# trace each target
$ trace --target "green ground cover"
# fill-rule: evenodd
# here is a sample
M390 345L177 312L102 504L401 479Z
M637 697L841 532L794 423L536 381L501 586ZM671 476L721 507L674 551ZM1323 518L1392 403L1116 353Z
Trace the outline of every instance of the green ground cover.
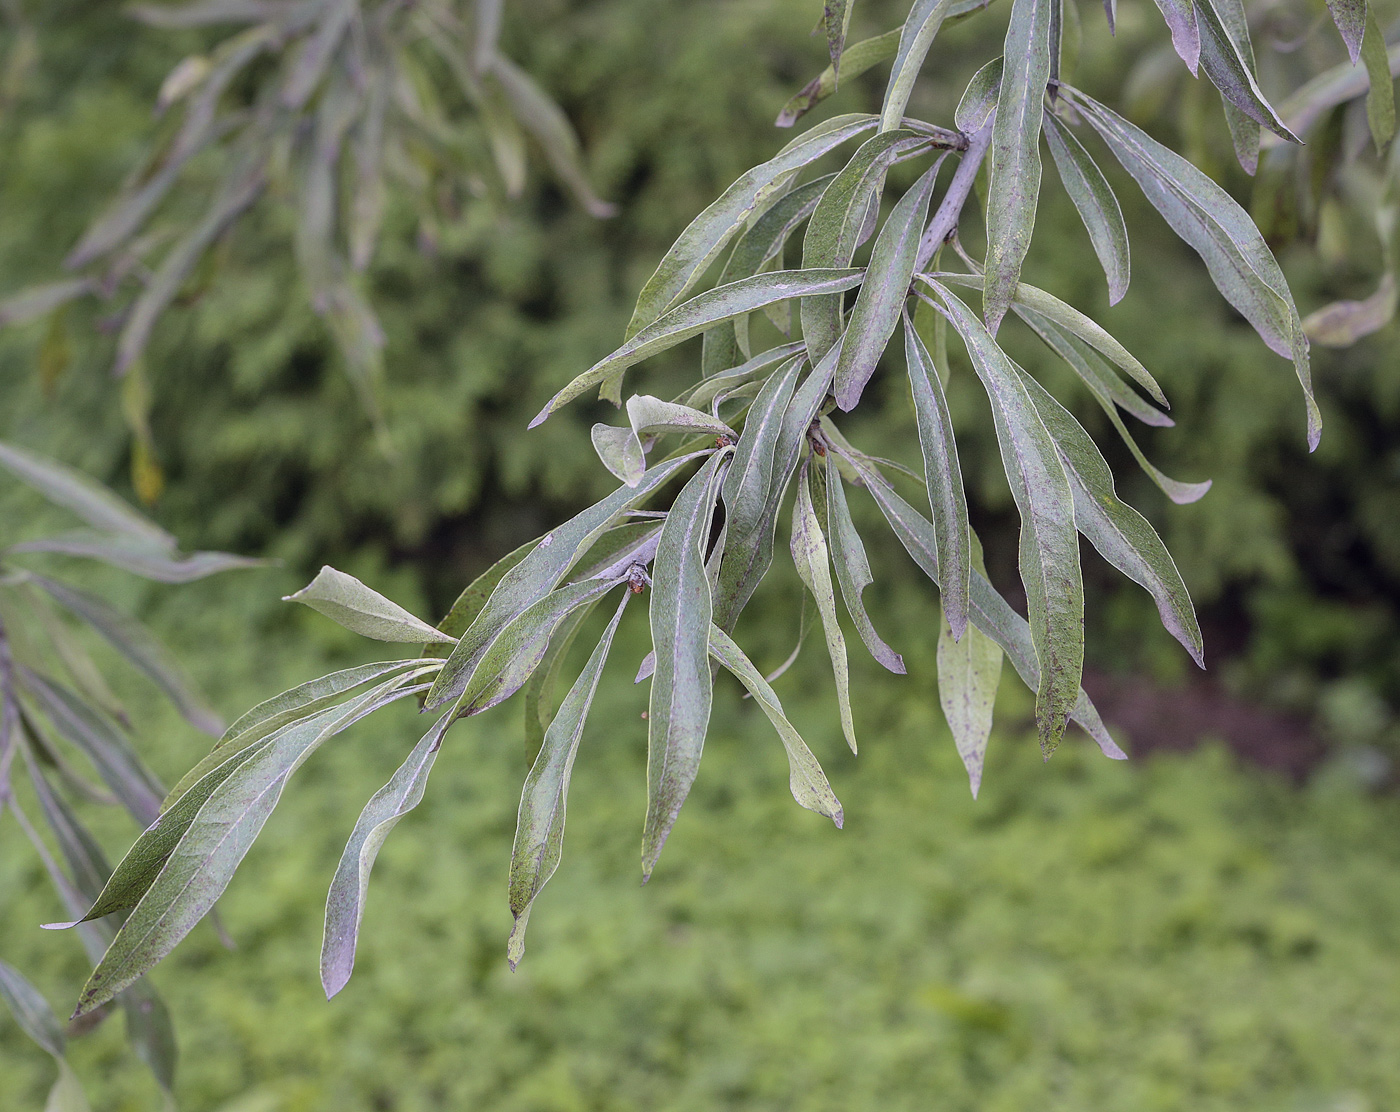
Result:
M513 975L505 964L505 870L526 757L514 707L458 724L423 804L392 836L376 866L355 978L331 1004L322 999L316 968L325 887L358 809L412 745L421 724L411 713L377 717L320 753L300 774L221 906L240 949L228 954L202 926L155 975L175 1012L183 1045L178 1092L183 1109L305 1110L956 1109L1162 1109L1375 1112L1400 1105L1400 895L1395 800L1363 796L1337 772L1299 789L1237 767L1219 748L1128 764L1108 762L1079 739L1043 766L1025 721L1026 701L1006 683L981 801L973 802L931 693L932 659L913 622L897 632L912 674L905 679L859 669L861 758L844 752L819 651L779 687L847 807L842 832L792 804L781 749L759 714L727 685L699 781L650 885L639 887L637 845L644 804L644 695L626 683L644 647L641 623L628 616L575 772L564 864L535 909L526 959ZM262 623L258 638L213 638L201 649L171 608L157 617L226 710L240 708L296 675L341 665L360 647L312 615ZM24 855L0 855L0 955L30 972L57 1003L71 1002L85 970L77 944L33 929L58 911ZM116 1022L75 1044L72 1054L100 1112L158 1108L156 1088L124 1050ZM53 1065L0 1020L0 1109L39 1109ZM182 594L182 613L218 613L277 589L279 573L253 573ZM167 777L191 762L199 740L157 716L144 744Z

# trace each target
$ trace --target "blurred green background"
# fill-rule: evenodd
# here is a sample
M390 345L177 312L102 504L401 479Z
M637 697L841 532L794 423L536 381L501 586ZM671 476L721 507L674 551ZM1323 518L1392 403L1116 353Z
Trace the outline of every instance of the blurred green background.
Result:
M644 780L643 695L627 683L646 633L639 613L625 623L575 777L566 859L533 916L529 955L516 974L505 968L505 870L526 755L513 704L458 726L424 803L389 842L376 869L355 979L327 1006L315 975L323 892L355 814L417 737L411 714L373 719L304 769L221 906L240 949L229 954L201 927L157 973L183 1040L179 1098L186 1109L426 1109L835 1108L1376 1110L1400 1106L1400 851L1392 765L1400 744L1400 346L1394 325L1346 350L1314 352L1325 437L1310 458L1293 373L1219 300L1199 264L1128 187L1120 189L1138 263L1128 298L1111 310L1087 240L1058 184L1048 178L1027 275L1102 320L1163 382L1180 427L1142 433L1144 448L1172 476L1216 483L1202 503L1174 508L1137 472L1090 400L1027 343L1015 349L1101 440L1125 495L1161 529L1200 608L1211 674L1198 680L1144 595L1088 554L1091 682L1142 728L1128 747L1184 750L1111 765L1079 739L1043 767L1027 726L1028 701L1007 674L981 800L973 801L935 702L931 591L859 503L877 576L872 615L911 668L903 679L856 662L861 759L844 753L821 655L812 651L778 688L847 807L841 833L791 804L777 742L732 689L721 694L700 780L650 885L635 883ZM788 137L770 126L782 103L825 64L809 0L534 0L509 6L504 47L560 101L580 130L596 185L621 214L598 223L539 178L517 202L485 192L426 230L408 208L392 211L373 287L387 335L389 452L382 451L283 250L286 209L265 206L159 328L147 364L165 491L151 512L187 546L278 557L282 565L181 588L141 589L113 572L93 583L148 618L230 716L295 682L368 657L350 634L276 602L330 562L428 616L489 562L610 487L586 434L606 410L581 403L529 434L523 427L550 392L617 343L637 289L687 219ZM57 276L59 259L141 154L159 81L204 36L139 28L108 2L48 0L35 15L34 60L0 94L0 294ZM127 437L99 307L76 305L64 315L0 333L5 436L81 466L129 495ZM73 998L86 970L77 944L34 928L60 915L31 857L0 852L0 957L29 972L59 1006ZM997 583L1013 585L1016 519L977 389L955 370L951 392L974 515ZM1346 228L1281 250L1302 311L1373 285L1377 249ZM1154 11L1122 5L1116 43L1089 3L1077 83L1115 103L1135 63L1165 40ZM100 1028L71 1052L99 1111L158 1107L158 1093L112 1029ZM1005 26L997 8L948 30L914 108L942 120ZM1248 201L1212 93L1141 113ZM791 572L776 575L740 635L761 667L787 655L798 587ZM0 1019L0 1108L40 1108L53 1065ZM168 781L201 756L200 739L147 699L140 745ZM915 459L907 400L892 388L848 430L856 444ZM878 105L880 70L847 84L817 115ZM689 346L643 372L658 395L695 372ZM885 0L857 5L854 38L893 27L904 9ZM7 484L0 498L12 538L33 528L36 501ZM112 822L107 844L118 853L136 832Z

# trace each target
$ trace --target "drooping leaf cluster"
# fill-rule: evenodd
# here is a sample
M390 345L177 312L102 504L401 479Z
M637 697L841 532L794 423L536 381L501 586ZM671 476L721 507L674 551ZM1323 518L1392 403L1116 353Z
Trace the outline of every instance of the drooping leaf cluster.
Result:
M582 169L578 137L566 116L531 78L497 49L504 0L433 0L408 4L392 0L188 0L182 3L137 5L131 15L154 28L236 30L178 63L159 90L155 108L161 123L146 157L64 260L71 277L16 293L0 303L0 326L52 314L77 297L92 296L112 305L104 325L117 332L113 373L127 378L128 419L140 447L135 476L142 494L158 492L141 361L157 322L188 290L216 281L220 246L255 205L272 202L292 208L292 244L307 296L334 338L349 374L371 415L379 415L384 336L367 291L367 272L376 252L389 195L409 199L428 217L461 192L497 188L513 198L524 188L532 144L558 181L591 215L607 217L614 209L595 195ZM211 159L218 171L203 197Z
M642 835L643 877L650 876L699 770L718 671L731 672L771 719L789 758L794 799L840 825L843 812L815 757L786 717L771 682L734 641L739 619L774 563L782 519L793 566L806 591L802 632L819 622L834 674L839 722L853 751L857 732L841 607L871 656L896 674L906 665L875 629L861 599L872 571L848 501L853 488L871 499L900 545L940 591L939 697L976 791L1004 658L1035 693L1039 743L1048 758L1073 720L1112 758L1123 757L1082 687L1085 606L1079 537L1150 594L1166 627L1199 665L1204 651L1192 604L1171 556L1147 520L1118 497L1107 460L1081 424L1002 347L1000 329L1025 327L1085 383L1149 476L1177 503L1198 500L1210 484L1176 482L1152 468L1134 442L1123 417L1166 426L1165 394L1149 370L1098 322L1022 277L1042 183L1042 139L1102 264L1112 301L1126 294L1130 273L1128 230L1101 159L1112 157L1204 265L1222 296L1293 369L1303 388L1309 446L1321 435L1301 320L1282 272L1253 221L1228 193L1188 160L1061 77L1061 6L1048 0L1011 0L1004 53L974 76L951 122L933 123L906 115L913 87L945 21L972 9L946 0L917 0L898 33L844 49L847 6L829 5L823 21L834 64L779 121L788 124L847 73L892 58L882 112L838 115L815 126L742 176L685 228L642 289L623 344L556 392L533 424L592 389L621 406L629 369L692 338L701 337L699 380L671 401L640 393L626 398L626 425L595 425L592 444L621 487L553 531L507 555L469 586L435 629L333 568L295 597L369 637L425 643L424 655L323 677L251 710L181 783L86 916L129 915L81 998L79 1013L98 1007L157 963L213 906L292 775L319 745L383 704L416 695L437 718L396 774L366 805L331 884L321 965L328 994L349 979L369 872L387 831L416 803L453 719L488 710L523 689L527 733L538 753L524 787L510 869L511 962L519 960L532 903L560 861L570 771L613 636L633 596L645 598L653 646L636 679L648 680L648 800ZM967 505L946 380L965 373L983 390L1021 523L1019 554L1024 615L987 579ZM1222 0L1163 8L1177 48L1220 89L1243 162L1259 149L1261 127L1294 141L1258 87L1243 11ZM911 468L852 445L841 428L880 372L892 373L902 357L921 453ZM569 648L607 595L616 607L581 672L555 704ZM959 232L975 220L974 186L985 167L985 257L973 257ZM915 171L915 182L885 209L887 179L896 165ZM834 170L816 165L841 151Z
M158 820L165 790L136 751L130 716L83 642L94 634L160 690L195 729L218 736L223 725L174 660L137 621L90 592L28 566L27 554L48 554L96 560L160 583L179 583L259 562L214 552L180 554L174 538L103 487L70 468L10 444L0 443L0 467L38 491L47 501L77 516L86 527L63 534L9 545L0 556L0 814L8 810L40 860L68 914L77 919L94 903L113 872L110 863L82 815L87 806L122 808L143 829ZM48 1106L66 1112L87 1107L80 1084L64 1057L66 1036L41 995L16 970L0 961L0 993L25 1031L58 1060L60 1072ZM127 1038L167 1093L172 1087L177 1052L168 1009L148 981L137 978L113 999L126 1016ZM91 960L99 960L118 931L117 919L82 923L79 937ZM16 795L19 776L26 780L38 813L33 818Z

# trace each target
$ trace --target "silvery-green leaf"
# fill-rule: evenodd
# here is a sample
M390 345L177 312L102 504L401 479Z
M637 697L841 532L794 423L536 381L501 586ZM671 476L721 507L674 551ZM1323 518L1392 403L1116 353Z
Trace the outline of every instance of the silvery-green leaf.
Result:
M605 218L615 215L617 207L597 197L583 170L581 152L576 132L564 113L534 82L524 71L498 53L492 57L491 73L500 83L519 122L539 143L553 172L591 216Z
M235 753L260 741L291 723L314 715L340 701L355 689L398 673L412 673L416 676L427 676L438 666L415 658L369 664L337 671L299 685L259 704L244 714L230 726L216 743L211 752L184 775L169 792L161 806L164 813L196 782Z
M1045 318L1028 310L1018 309L1018 313L1043 340L1065 360L1087 385L1143 470L1170 499L1178 504L1190 504L1200 499L1212 486L1210 479L1200 483L1184 483L1166 476L1148 460L1127 429L1118 413L1120 407L1150 425L1165 427L1174 425L1170 418L1149 406L1117 377L1094 350L1077 337L1062 331Z
M1051 68L1050 15L1060 0L1014 0L1003 54L1005 63L992 130L986 216L987 236L984 313L990 332L996 332L1012 298L1033 232L1041 178L1040 141L1044 99Z
M340 42L358 9L357 0L325 0L318 5L320 16L316 29L307 37L293 62L281 96L283 107L295 110L305 105L323 77Z
M1184 158L1148 137L1143 131L1084 94L1065 86L1062 90L1100 134L1176 233L1201 256L1218 290L1247 319L1273 351L1292 360L1306 399L1309 449L1315 449L1321 434L1321 415L1313 395L1306 338L1285 278L1255 225L1229 194Z
M538 540L527 554L504 573L453 650L427 697L426 704L431 709L461 694L486 651L507 624L535 602L549 593L620 515L638 506L698 453L662 462L650 467L636 488L623 487Z
M1365 93L1369 85L1369 75L1364 66L1360 68L1349 62L1344 62L1323 72L1300 87L1282 102L1278 113L1295 133L1302 134L1332 109ZM1400 72L1400 43L1387 49L1388 69L1392 76Z
M104 783L137 821L144 825L156 819L164 791L117 726L65 687L20 665L21 688L57 732L81 751L93 765Z
M864 269L831 269L776 271L742 279L700 294L675 308L636 333L620 348L577 377L554 396L531 422L530 427L536 427L556 410L591 387L607 381L618 381L626 368L702 332L718 323L746 314L778 301L841 292L859 285L864 275Z
M512 851L509 880L509 905L515 920L508 942L508 961L514 969L524 954L525 933L533 901L556 870L561 858L570 776L585 723L618 625L632 594L625 591L614 615L546 731L539 752L524 783Z
M284 601L297 601L314 609L355 633L381 641L415 643L432 643L452 639L353 577L329 566L323 566L313 581L300 591L284 597Z
M5 442L0 442L0 465L37 490L49 501L73 512L96 529L125 537L171 553L176 547L176 539L100 484L81 472L53 460Z
M261 194L266 185L265 160L270 152L262 150L261 157L255 154L247 157L231 171L208 211L192 229L171 247L131 306L116 345L115 374L122 375L129 371L144 351L156 321L174 299L204 253Z
M29 580L18 585L18 593L28 611L26 618L42 630L73 683L74 688L81 697L120 722L129 725L130 717L122 703L112 691L106 679L82 643L57 615L47 597Z
M1367 0L1327 0L1327 6L1335 24L1347 48L1352 67L1358 63L1367 20L1368 8Z
M889 32L854 44L843 50L840 59L840 74L849 79L864 73L876 65L896 56L903 28L897 28ZM837 90L837 66L829 65L819 76L810 82L787 102L775 121L775 126L782 128L791 127L815 105Z
M558 588L528 607L504 627L487 648L455 704L457 714L464 716L480 713L500 703L520 689L538 667L559 625L578 608L594 603L621 582L621 576L611 579L592 579Z
M29 288L0 301L0 327L23 323L48 314L80 296L92 291L93 287L91 280L84 278L59 281Z
M232 774L213 790L140 898L81 993L75 1017L99 1007L161 960L213 907L275 807L288 779L323 741L384 704L415 693L415 688L394 679L345 706L335 708L287 728L253 749ZM115 884L122 871L120 864L108 888Z
M1167 405L1166 399L1154 377L1120 342L1089 317L1046 291L1022 282L1012 290L1008 304L1034 311L1091 345L1125 371L1163 405ZM975 275L943 272L933 276L942 282L976 289L979 284Z
M235 556L219 552L198 552L191 554L172 554L164 547L157 547L149 542L87 530L79 530L68 534L21 543L10 547L9 552L40 552L95 559L157 582L168 583L186 583L231 569L264 566L267 560Z
M1021 380L1056 445L1073 489L1075 525L1108 562L1149 591L1156 603L1164 627L1183 645L1199 667L1204 667L1201 633L1187 589L1164 543L1144 517L1117 497L1109 465L1085 430L1037 381L1022 372Z
M66 1037L63 1029L52 1009L39 991L11 965L0 960L0 994L19 1027L38 1045L54 1057L61 1059L66 1051Z
M340 859L328 892L321 956L321 979L328 999L340 991L350 979L370 875L378 851L401 818L421 802L431 770L453 715L443 714L411 752L390 780L374 794L362 810Z
M162 153L160 163L130 191L119 194L109 209L92 224L64 262L65 267L76 271L115 249L135 233L169 191L188 161L225 132L217 116L217 108L224 93L241 72L278 40L278 30L274 25L265 24L234 35L211 53L209 74L187 106L182 125L170 149Z
M554 693L560 671L583 623L593 611L600 599L596 599L572 612L561 622L540 663L524 686L523 706L526 748L532 760L537 757L549 727L556 714L554 703Z
M966 135L982 130L997 104L1002 77L1003 57L997 57L976 72L966 88L955 112L954 118L957 128Z
M826 510L831 552L837 580L848 611L864 644L876 661L895 674L906 674L903 659L875 631L862 600L863 590L874 582L863 542L851 517L839 471L829 465L825 471L827 494ZM799 631L799 649L805 633L805 628Z
M655 554L661 523L665 516L663 512L649 512L640 520L628 521L606 530L579 560L568 576L568 581L575 583L588 579L602 579L613 580L626 575L634 564L647 565Z
M729 629L752 593L753 587L771 565L774 523L765 517L775 479L775 461L785 416L791 403L803 360L795 357L787 366L773 373L752 404L722 485L722 498L730 533L713 602L715 623Z
M801 806L831 819L838 829L843 825L843 810L816 758L785 715L777 695L736 643L713 623L710 627L709 653L742 683L770 720L784 745L790 765L790 789L794 798Z
M39 763L26 746L24 756L33 789L45 819L68 869L73 887L86 907L97 898L111 874L111 868L101 848L59 792L50 784Z
M679 397L678 401L694 408L717 407L719 398L734 389L769 377L775 364L791 358L804 350L805 346L801 340L770 349L755 356L741 365L720 371L704 379L694 387Z
M823 15L823 22L832 66L837 68L839 78L839 67L851 13L852 4L847 0L825 0Z
M1368 7L1365 32L1360 53L1368 75L1369 89L1366 101L1367 120L1378 151L1382 151L1396 132L1396 114L1393 82L1384 38L1376 19L1374 9Z
M853 753L857 751L850 697L849 670L844 636L839 624L826 542L814 508L810 485L808 465L804 462L799 474L796 498L792 514L791 554L799 576L815 601L821 620L834 675L840 719L844 735Z
M591 439L595 452L608 471L629 487L635 487L645 471L646 463L641 444L631 428L611 426L604 423L597 423L591 428Z
M1084 649L1083 592L1072 490L1053 440L1036 410L1018 367L1007 357L978 318L954 295L941 289L940 295L992 402L993 416L1004 466L1021 518L1020 571L1026 589L1029 623L1041 675L1035 708L1042 751L1048 756L1058 744L1079 691Z
M898 47L883 101L880 130L889 132L900 126L915 83L936 34L949 12L952 0L915 0L902 28Z
M940 372L911 323L905 319L905 353L924 465L924 479L929 499L941 573L940 586L943 609L955 640L961 639L967 626L972 556L968 511L950 412L941 385Z
M656 658L648 709L648 799L642 846L643 880L649 878L698 771L712 703L712 678L708 661L708 635L712 611L712 593L704 562L720 480L720 465L728 461L728 450L714 454L683 488L667 515L653 568L650 607L651 634Z
M1170 31L1174 48L1194 77L1197 73L1201 51L1201 38L1196 12L1197 0L1155 0Z
M834 371L834 393L838 406L845 412L855 407L900 319L914 273L932 191L940 166L936 161L901 198L886 221L874 245L865 277L853 309Z
M828 174L801 185L779 199L753 223L736 244L719 278L720 285L758 273L773 259L780 257L787 240L797 226L810 216L836 175ZM742 317L705 332L702 356L702 374L707 378L735 366L741 359L736 326L747 318ZM764 311L772 311L775 306L769 306Z
M940 704L969 777L973 799L977 797L983 772L986 748L992 726L994 705L1002 668L1003 652L996 642L972 624L956 639L945 615L941 621L937 652L938 683Z
M878 201L887 171L896 159L925 143L927 139L905 128L881 133L865 142L827 188L811 217L803 245L803 267L850 267L869 213L878 211ZM799 308L803 334L811 364L818 364L842 333L842 297L839 293L803 301Z
M1334 302L1310 314L1302 321L1304 330L1313 342L1332 347L1345 347L1385 326L1394 318L1398 303L1394 276L1388 271L1383 276L1375 293L1362 300L1345 300Z
M1241 28L1227 27L1222 10L1230 0L1199 0L1195 7L1200 37L1200 62L1207 75L1222 95L1248 117L1286 140L1297 142L1297 138L1287 128L1262 93L1253 72L1253 54L1246 37L1241 43L1236 37Z
M1070 130L1051 115L1045 119L1045 135L1061 180L1084 224L1108 282L1110 305L1116 304L1125 294L1129 284L1130 260L1127 230L1118 201L1101 170Z
M633 432L639 439L649 435L676 432L686 432L721 436L731 440L736 439L738 434L726 424L715 417L687 405L664 401L650 395L634 395L627 400L626 408Z
M1040 687L1040 669L1029 625L1002 597L981 574L974 569L971 587L971 621L1003 649L1025 684L1034 691ZM936 585L939 580L936 543L932 524L898 495L872 467L852 456L866 488L875 500L903 547ZM1126 755L1108 733L1096 709L1081 688L1069 717L1082 726L1109 759L1125 759Z
M729 240L766 198L785 186L794 173L832 149L877 125L876 117L862 114L848 114L822 122L788 144L772 159L744 174L704 211L697 216L674 243L640 293L636 309L626 331L629 340L676 305L708 267Z

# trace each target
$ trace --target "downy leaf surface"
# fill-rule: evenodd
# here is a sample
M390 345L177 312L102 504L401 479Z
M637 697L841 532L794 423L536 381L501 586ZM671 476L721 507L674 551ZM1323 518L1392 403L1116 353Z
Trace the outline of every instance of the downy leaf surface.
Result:
M826 513L833 565L845 604L862 641L875 660L894 674L906 674L903 659L876 632L866 610L862 597L864 589L874 582L865 548L852 520L839 470L827 465L825 472L827 499ZM798 639L799 649L805 636L805 620ZM808 611L804 603L803 614Z
M1045 135L1060 178L1083 222L1108 283L1110 305L1116 304L1127 291L1130 275L1130 257L1127 230L1118 201L1101 170L1071 131L1051 115L1045 118Z
M299 602L321 613L352 632L380 641L407 643L434 643L452 639L353 577L329 566L324 566L311 583L300 591L284 597L284 601Z
M704 564L723 463L729 461L727 449L712 456L682 489L666 518L654 564L650 608L651 631L656 660L651 685L648 714L648 799L642 846L643 880L648 879L696 776L709 719L712 700L712 678L708 661L708 631L711 623L712 593Z

